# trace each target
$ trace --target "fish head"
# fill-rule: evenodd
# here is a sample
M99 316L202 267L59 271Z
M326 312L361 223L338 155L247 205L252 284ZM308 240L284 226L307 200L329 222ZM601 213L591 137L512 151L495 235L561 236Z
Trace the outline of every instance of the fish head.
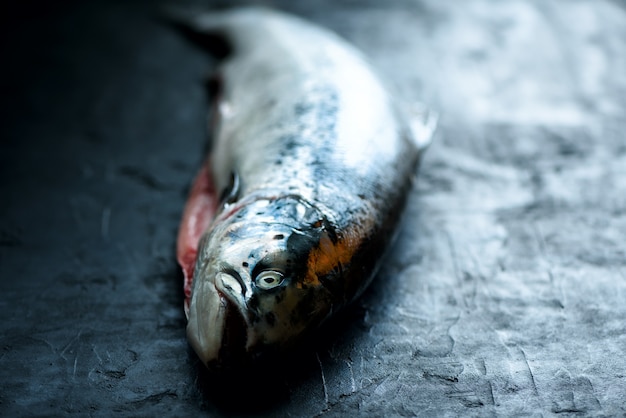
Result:
M321 211L299 198L289 196L275 199L259 199L231 210L225 210L215 221L200 242L189 312L187 332L190 343L206 366L242 363L270 352L278 352L296 342L309 331L317 328L333 311L340 300L336 284L341 282L342 266L334 254L333 241L335 236L333 227Z

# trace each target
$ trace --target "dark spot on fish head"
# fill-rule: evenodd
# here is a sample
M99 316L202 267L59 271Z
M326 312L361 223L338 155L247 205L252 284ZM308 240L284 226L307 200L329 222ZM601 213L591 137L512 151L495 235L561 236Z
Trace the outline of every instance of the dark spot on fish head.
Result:
M280 292L274 296L274 303L279 304L283 301L284 297L284 293Z
M278 235L274 235L273 239L276 240L280 240L284 239L284 235L282 234L276 234Z

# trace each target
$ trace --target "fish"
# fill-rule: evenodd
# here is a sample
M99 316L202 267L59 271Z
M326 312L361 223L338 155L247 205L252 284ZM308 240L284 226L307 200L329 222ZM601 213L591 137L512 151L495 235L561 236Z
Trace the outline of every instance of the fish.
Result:
M177 259L183 271L188 342L209 369L249 363L276 353L284 353L320 329L325 323L361 295L373 279L399 229L399 223L423 153L430 142L436 125L436 115L423 109L413 113L403 111L362 53L331 31L284 12L256 7L247 7L223 11L179 14L175 18L196 35L226 40L227 52L212 79L215 104L211 120L212 142L210 153L194 180L182 216L177 245Z

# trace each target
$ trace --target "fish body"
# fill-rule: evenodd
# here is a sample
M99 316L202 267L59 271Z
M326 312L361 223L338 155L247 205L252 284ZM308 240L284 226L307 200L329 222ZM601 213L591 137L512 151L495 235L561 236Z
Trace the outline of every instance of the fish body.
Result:
M186 277L187 336L199 357L208 366L238 362L291 346L357 297L370 284L385 250L392 243L422 151L391 97L362 55L335 34L290 15L251 7L214 14L199 14L185 20L196 32L225 35L233 52L221 64L211 153L192 189L179 234L178 257ZM427 142L430 131L425 129L422 143Z

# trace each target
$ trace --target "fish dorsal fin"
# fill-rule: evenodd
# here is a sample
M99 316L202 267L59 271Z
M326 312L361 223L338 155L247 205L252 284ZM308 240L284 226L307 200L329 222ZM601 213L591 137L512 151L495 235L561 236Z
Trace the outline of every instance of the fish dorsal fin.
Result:
M415 144L420 151L428 147L432 142L438 121L438 114L421 103L415 102L413 103L404 103L403 108L412 137Z

